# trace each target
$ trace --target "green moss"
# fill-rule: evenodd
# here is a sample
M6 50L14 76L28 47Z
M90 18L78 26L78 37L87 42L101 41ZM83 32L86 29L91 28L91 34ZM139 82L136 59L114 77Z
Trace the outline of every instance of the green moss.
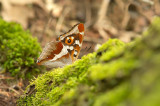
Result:
M101 94L97 96L95 100L96 100L94 104L94 106L114 106L121 103L122 101L123 103L123 100L127 98L129 94L129 89L130 85L127 83L123 83L119 86L118 86L114 89L113 89L109 92L104 92Z
M9 72L13 75L11 76L18 76L24 78L25 76L30 77L31 75L31 74L39 72L39 70L36 65L35 62L36 58L38 57L38 53L39 53L41 49L39 43L38 43L36 38L33 38L29 32L23 30L21 26L18 24L12 22L10 23L5 22L4 20L0 19L0 57L0 62L1 68L7 72Z
M85 106L83 105L92 106L126 106L130 105L137 106L148 106L152 105L156 106L160 105L158 98L160 98L159 91L160 84L158 83L160 80L160 65L160 43L157 39L160 41L160 31L157 29L160 29L160 19L156 18L152 25L144 35L142 39L138 39L132 43L126 44L120 41L115 39L111 39L107 42L95 53L90 54L75 62L74 64L66 66L62 68L55 69L40 76L34 80L28 88L32 85L35 85L35 92L22 98L18 101L19 105L36 106L34 105L43 106L49 105L62 106L67 106L65 105L74 106ZM155 42L150 38L156 39Z
M102 61L109 61L111 59L115 58L116 55L117 57L119 53L120 55L121 51L122 53L125 45L125 43L117 39L109 39L108 41L99 48L97 52L99 53L102 52L102 55L99 60Z

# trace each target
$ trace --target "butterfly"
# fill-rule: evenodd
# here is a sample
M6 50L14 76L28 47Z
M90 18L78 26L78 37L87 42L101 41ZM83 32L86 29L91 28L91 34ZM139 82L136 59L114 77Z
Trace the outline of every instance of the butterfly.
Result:
M84 24L80 23L75 25L74 25L71 30L70 30L66 33L63 34L59 36L58 37L56 41L52 41L46 44L42 52L37 60L37 64L40 65L44 65L50 68L62 67L66 65L71 64L76 61L80 52L80 48L81 49L84 36Z

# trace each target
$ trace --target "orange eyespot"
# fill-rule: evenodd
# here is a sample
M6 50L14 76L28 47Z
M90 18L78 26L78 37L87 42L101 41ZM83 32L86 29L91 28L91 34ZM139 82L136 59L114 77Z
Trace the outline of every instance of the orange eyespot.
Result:
M65 43L69 45L71 45L73 42L73 38L69 37L68 36L65 40Z

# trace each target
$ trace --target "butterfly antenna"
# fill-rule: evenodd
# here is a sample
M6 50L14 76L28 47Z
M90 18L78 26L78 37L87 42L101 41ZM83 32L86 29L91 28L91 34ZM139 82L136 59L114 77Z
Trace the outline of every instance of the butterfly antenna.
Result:
M81 53L85 55L86 54L90 51L93 46L93 43L92 45L88 47L86 46L83 52Z
M82 55L84 54L87 48L87 45L84 50L80 52Z
M88 48L87 52L89 52L93 46L94 45L93 42L89 48Z
M91 46L87 49L87 53L91 48L92 46Z
M84 50L84 51L89 47L86 46Z

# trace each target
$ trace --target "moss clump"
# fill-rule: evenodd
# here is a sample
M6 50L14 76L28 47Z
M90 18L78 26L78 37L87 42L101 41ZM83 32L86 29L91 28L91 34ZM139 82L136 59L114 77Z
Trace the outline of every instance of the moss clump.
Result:
M85 106L83 105L92 106L115 106L120 105L125 106L129 105L138 106L152 106L150 105L159 106L160 104L158 98L160 98L159 90L160 86L159 82L160 80L160 65L159 67L160 61L160 33L158 29L160 29L160 19L157 17L149 29L145 34L142 39L137 40L131 44L125 44L118 40L110 40L107 42L95 53L85 56L80 60L71 65L48 72L34 80L29 87L35 85L35 92L22 98L18 101L19 105L27 105L36 106L34 105L43 106L49 105L66 106L66 105L73 106Z
M20 25L12 22L10 23L5 22L4 20L0 19L0 57L0 64L1 70L5 71L6 72L10 72L12 76L16 76L24 78L25 76L30 77L31 75L31 74L39 72L39 70L35 64L35 60L38 56L38 54L41 49L40 45L37 41L37 39L32 37L30 33L26 31L24 31Z

